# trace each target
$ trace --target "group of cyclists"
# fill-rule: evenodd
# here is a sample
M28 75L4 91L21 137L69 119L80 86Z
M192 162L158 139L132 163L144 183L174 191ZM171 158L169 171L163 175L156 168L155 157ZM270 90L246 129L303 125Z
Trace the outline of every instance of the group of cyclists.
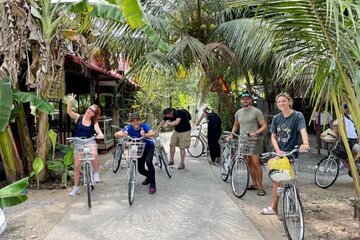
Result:
M263 174L261 166L260 155L263 148L262 141L268 130L268 126L263 114L260 110L252 105L252 97L249 93L244 93L239 97L241 98L242 108L235 113L233 126L230 134L226 137L225 141L230 141L235 134L239 133L239 141L244 141L251 140L256 142L255 147L251 155L246 156L251 180L248 190L256 190L258 196L265 196L266 192L263 185ZM296 145L300 145L300 152L305 152L310 149L308 136L305 119L302 113L293 109L293 100L288 93L283 92L277 95L275 99L276 106L281 111L273 117L270 129L272 146L277 154L281 155L294 149ZM145 178L142 185L149 185L149 194L156 194L155 168L152 161L154 153L154 142L151 138L155 137L156 134L149 124L142 122L138 113L132 113L130 116L130 123L124 128L113 135L117 138L122 138L128 136L135 138L144 138L146 142L144 153L142 157L138 159L138 170ZM164 117L158 127L163 128L170 126L174 126L174 131L171 137L170 146L170 153L169 166L174 165L175 148L178 147L180 151L180 162L177 168L179 170L185 169L185 150L190 146L191 126L186 112L178 109L170 108L165 108L163 111ZM96 138L100 139L105 138L99 126L98 121L100 114L100 109L96 104L90 105L83 115L73 112L72 105L75 99L75 95L68 95L67 113L73 119L76 124L74 132L74 137L90 137L96 132ZM208 127L208 141L211 159L211 163L214 164L220 159L220 153L219 138L222 130ZM279 202L278 189L282 184L278 182L273 182L272 191L271 204L261 210L261 214L266 215L277 215ZM69 194L71 196L75 196L80 193L79 184L80 162L77 156L75 146L74 161L74 186ZM101 181L99 173L99 160L95 152L94 169L94 179L96 183ZM195 125L199 125L203 118L209 119L212 112L209 108L205 108L200 118L196 121ZM301 138L301 144L298 143Z

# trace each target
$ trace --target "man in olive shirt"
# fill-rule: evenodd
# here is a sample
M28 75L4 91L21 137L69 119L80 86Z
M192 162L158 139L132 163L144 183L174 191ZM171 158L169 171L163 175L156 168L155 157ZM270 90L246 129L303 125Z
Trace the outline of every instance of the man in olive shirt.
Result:
M255 141L254 147L251 152L252 155L244 156L247 160L249 168L250 175L253 183L249 186L248 190L258 190L257 195L261 196L265 195L262 176L263 175L261 166L260 165L260 155L262 151L261 134L265 133L267 129L267 124L263 115L260 110L252 106L252 99L251 95L247 93L243 93L241 96L241 102L243 107L235 113L235 120L232 129L232 133L236 133L239 129L240 133L240 137L239 141L245 143L251 141ZM232 135L231 133L227 139L228 140L232 139Z
M190 146L191 134L191 126L186 112L177 109L171 108L165 108L163 112L165 116L160 124L160 127L174 126L175 129L171 137L170 144L170 158L169 165L174 165L175 146L179 147L180 151L180 155L181 161L180 165L178 166L178 170L181 170L185 168L185 148L188 148Z

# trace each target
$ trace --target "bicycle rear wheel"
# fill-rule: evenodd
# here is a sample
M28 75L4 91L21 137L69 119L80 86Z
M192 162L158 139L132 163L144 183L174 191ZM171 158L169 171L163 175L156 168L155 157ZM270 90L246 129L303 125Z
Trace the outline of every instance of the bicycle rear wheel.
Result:
M85 170L86 184L87 200L88 207L91 208L91 168L89 163L85 163Z
M187 148L188 153L193 157L198 158L196 157L200 157L203 154L204 150L204 144L200 137L196 135L192 135L191 138L191 140L189 148Z
M245 195L246 192L249 184L249 177L248 166L244 158L240 156L238 156L234 162L232 168L232 173L231 171L232 177L231 184L232 190L233 192L236 197L240 198Z
M118 170L119 169L122 157L122 146L118 144L115 149L114 153L113 154L112 169L115 174Z
M136 163L133 161L132 160L129 168L128 183L128 197L129 205L131 206L134 200L134 196L136 180L136 175L135 177L136 171Z
M168 162L168 158L165 150L163 146L161 146L159 150L159 158L160 156L159 162L163 164L166 172L169 178L171 178L172 175L170 167Z
M329 156L324 158L319 162L317 167L315 171L315 182L319 187L323 188L327 188L331 186L336 180L338 176L339 172L339 162L334 156L330 155Z
M220 171L221 175L221 179L225 182L226 182L228 178L230 173L231 161L230 150L228 147L224 147L222 153L221 158Z
M284 188L283 197L283 222L286 234L289 240L303 240L304 238L305 227L304 222L302 207L299 194L297 189L295 185L291 184Z

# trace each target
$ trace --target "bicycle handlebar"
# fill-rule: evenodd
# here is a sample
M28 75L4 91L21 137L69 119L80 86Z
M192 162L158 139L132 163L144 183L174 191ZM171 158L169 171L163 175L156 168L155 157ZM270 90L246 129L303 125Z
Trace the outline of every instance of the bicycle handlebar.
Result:
M79 141L83 143L87 143L88 142L96 139L96 136L95 135L89 138L81 137L68 137L67 140L69 142Z
M287 153L282 154L278 154L275 152L270 152L262 153L261 155L261 159L265 159L271 157L279 157L290 156L300 151L300 147L299 146L295 146L295 148L291 151Z

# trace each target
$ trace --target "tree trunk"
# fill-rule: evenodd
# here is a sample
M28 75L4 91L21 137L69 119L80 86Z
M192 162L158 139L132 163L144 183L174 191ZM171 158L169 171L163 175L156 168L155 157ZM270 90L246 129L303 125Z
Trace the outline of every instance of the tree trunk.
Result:
M43 162L45 167L43 169L38 175L40 183L41 182L43 182L47 180L48 171L47 170L46 164L47 156L49 149L49 145L50 145L48 133L49 129L48 118L48 114L43 112L39 112L39 123L37 139L37 155Z
M206 74L212 85L219 97L220 102L224 105L224 107L230 115L234 113L234 106L228 94L224 92L221 85L218 80L219 76L215 76L215 75L210 72L212 71L206 71Z
M18 130L20 137L20 141L21 143L23 156L26 160L26 164L23 162L24 165L26 165L27 171L26 174L29 175L32 171L32 164L35 158L34 146L33 145L25 118L25 115L23 109L22 109L19 114L18 120L17 123Z
M22 164L15 143L15 142L10 128L8 124L3 132L0 132L0 153L3 160L7 181L11 183L15 181L24 177L24 174Z

